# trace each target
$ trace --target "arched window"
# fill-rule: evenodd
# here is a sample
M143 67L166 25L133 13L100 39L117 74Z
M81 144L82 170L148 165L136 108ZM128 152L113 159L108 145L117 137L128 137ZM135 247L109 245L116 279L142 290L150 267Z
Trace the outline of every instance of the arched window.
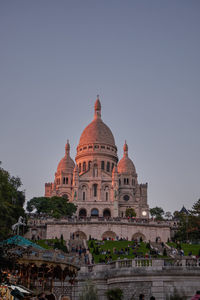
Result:
M98 177L98 168L97 164L94 164L93 175L93 177Z
M119 186L121 186L121 179L119 179Z
M111 215L110 210L109 209L105 209L103 212L103 216L106 217L110 217Z
M111 171L112 171L114 167L114 163L112 163Z
M88 169L89 171L91 167L91 163L93 162L89 161L88 164Z
M131 198L127 195L124 195L123 199L126 201L127 201Z
M91 216L96 217L98 217L99 214L98 209L94 208L93 210L92 208L91 215Z
M66 177L66 178L65 181L66 179L66 184L68 184L68 177Z
M129 178L127 178L127 184L129 184Z
M126 178L124 178L124 186L126 183Z
M65 177L63 177L63 184L65 184Z
M104 170L105 166L105 162L103 161L101 161L101 169Z
M87 188L84 184L82 187L82 200L85 201L86 199L87 192Z
M87 212L86 209L80 209L79 214L80 217L86 217L87 216Z
M97 197L97 184L94 184L93 187L93 196L96 197Z
M109 188L107 185L105 188L105 194L104 198L107 202L109 199Z
M110 162L107 162L107 169L106 167L107 172L110 172Z
M81 173L81 163L79 163L79 173Z
M83 162L83 172L87 171L86 170L86 162Z

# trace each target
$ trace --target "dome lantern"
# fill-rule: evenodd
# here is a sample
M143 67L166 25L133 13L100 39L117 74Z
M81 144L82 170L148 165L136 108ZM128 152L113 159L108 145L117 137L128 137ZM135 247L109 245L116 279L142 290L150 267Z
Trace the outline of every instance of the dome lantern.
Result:
M97 95L97 97L94 107L94 118L96 119L97 118L101 118L101 104L99 99L99 95Z
M124 151L124 156L128 157L128 146L126 142L126 139L125 142L123 149Z
M67 142L65 146L65 152L67 156L70 155L70 146L69 141L67 138Z

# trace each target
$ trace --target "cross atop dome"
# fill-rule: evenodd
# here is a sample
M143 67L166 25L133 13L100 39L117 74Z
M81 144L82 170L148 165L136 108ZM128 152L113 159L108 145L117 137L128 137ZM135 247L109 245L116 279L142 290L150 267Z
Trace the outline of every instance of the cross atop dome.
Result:
M95 112L94 115L95 120L97 118L101 118L101 104L99 99L99 95L97 95L97 98L95 102L94 109Z

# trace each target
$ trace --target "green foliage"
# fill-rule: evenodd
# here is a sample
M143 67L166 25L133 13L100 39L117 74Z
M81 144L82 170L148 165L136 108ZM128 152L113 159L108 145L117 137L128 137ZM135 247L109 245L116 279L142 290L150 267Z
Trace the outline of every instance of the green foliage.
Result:
M37 213L45 213L52 217L59 219L63 216L67 216L71 217L76 211L76 207L73 203L69 203L67 198L65 197L59 197L55 196L50 198L46 197L35 197L30 200L27 204L27 209L30 213L31 212L35 209L36 209Z
M200 217L195 215L187 215L180 213L179 213L178 217L179 225L178 229L174 237L174 240L177 240L182 242L190 240L192 241L199 240L200 238L199 231L200 233Z
M171 219L172 217L171 211L170 213L169 211L165 213L165 218L167 219Z
M83 291L79 298L79 300L97 300L99 299L97 294L97 290L93 283L93 282L88 280L85 285L83 289Z
M98 263L105 259L106 257L111 256L113 261L118 259L119 256L121 260L125 258L130 259L131 259L135 258L135 254L137 254L145 256L145 254L150 252L150 249L147 248L147 244L143 242L137 244L133 241L129 241L125 240L126 241L88 241L88 247L94 258L95 263ZM113 250L120 251L123 247L123 249L128 248L129 245L129 254L118 254ZM100 254L101 250L110 252L110 254ZM134 246L134 249L131 248L131 246ZM92 248L91 246L91 242L93 246Z
M10 175L9 172L0 167L0 239L6 239L12 232L11 226L17 222L20 216L24 216L25 214L23 207L23 205L25 201L25 197L24 192L19 190L19 189L22 185L21 181L19 177L15 177Z
M195 202L192 208L191 213L193 215L198 215L196 216L200 217L200 198L196 201L198 202Z
M114 288L116 289L111 289L106 291L106 295L108 300L119 300L123 299L123 291L119 288Z
M65 239L64 241L62 234L60 239L57 239L59 238L44 240L40 240L36 241L37 244L42 247L46 249L57 249L61 250L66 253L68 253L68 248L67 250Z
M200 244L193 244L179 243L175 244L177 243L170 243L172 242L168 243L168 245L174 248L181 249L184 251L184 255L188 256L189 253L192 253L192 255L196 255L200 254Z
M136 213L134 209L135 208L127 208L125 213L126 217L136 217Z
M155 207L150 209L150 213L153 218L154 216L156 220L163 220L164 210L160 207Z

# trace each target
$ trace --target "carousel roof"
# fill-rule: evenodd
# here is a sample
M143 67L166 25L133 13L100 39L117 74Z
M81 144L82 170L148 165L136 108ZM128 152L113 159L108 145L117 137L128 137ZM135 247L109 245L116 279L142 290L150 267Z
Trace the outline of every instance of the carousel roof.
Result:
M30 247L30 246L37 249L42 249L40 250L44 249L40 246L23 237L19 235L16 235L0 243L2 245L14 245L24 247Z

